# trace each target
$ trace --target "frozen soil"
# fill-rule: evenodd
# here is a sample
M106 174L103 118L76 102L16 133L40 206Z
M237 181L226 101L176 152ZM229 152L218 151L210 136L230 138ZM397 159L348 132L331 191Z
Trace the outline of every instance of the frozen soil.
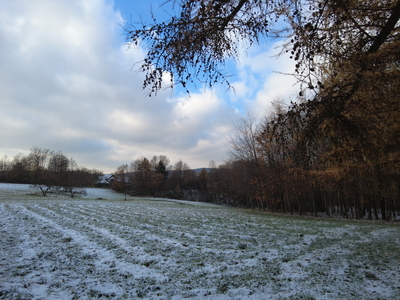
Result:
M108 190L89 189L86 197L73 200L61 195L38 196L26 185L12 185L0 184L0 299L181 299L185 298L200 299L400 299L400 226L396 224L314 219L279 216L207 204L161 199L130 198L122 202L123 196Z

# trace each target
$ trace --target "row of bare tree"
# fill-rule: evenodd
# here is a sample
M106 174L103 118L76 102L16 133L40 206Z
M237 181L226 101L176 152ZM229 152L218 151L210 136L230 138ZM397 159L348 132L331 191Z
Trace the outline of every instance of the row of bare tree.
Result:
M88 187L93 186L94 181L102 172L95 170L90 170L84 167L78 167L74 159L69 158L60 151L54 151L34 146L28 155L18 154L12 160L7 157L0 158L0 182L19 183L27 183L39 189L44 197L50 191L61 191L69 193L72 198L77 194L85 193L83 187Z
M279 103L275 103L275 111L258 124L250 113L238 123L230 142L230 160L216 170L212 184L214 197L219 197L220 201L232 205L256 208L269 211L328 216L334 214L345 217L392 220L397 219L400 211L400 154L398 148L387 146L394 141L383 139L384 131L380 132L381 143L377 143L371 135L369 140L364 140L364 136L344 134L335 130L330 135L324 127L320 134L314 127L311 136L308 128L318 112L304 109L297 104L286 110ZM366 149L364 143L371 144ZM324 122L322 126L329 126Z
M313 128L312 135L309 128L319 111L314 111L305 102L285 107L282 101L275 101L272 112L260 122L250 113L238 121L229 144L229 160L217 167L213 161L208 168L197 172L181 161L172 166L168 166L170 160L164 156L155 157L151 160L144 158L134 161L130 166L124 165L117 170L116 176L128 176L129 180L117 180L115 187L120 190L129 189L140 195L164 196L200 201L204 201L249 208L294 214L318 216L328 216L332 215L355 218L394 220L398 219L400 208L400 155L398 148L387 146L391 141L385 141L382 137L385 133L383 129L380 134L381 143L374 144L372 133L369 140L364 141L364 135L352 135L334 130L329 135L325 128ZM371 144L366 150L365 143ZM321 126L328 126L325 121Z
M180 199L188 198L193 199L193 194L196 194L199 189L198 184L198 175L196 171L191 169L188 164L180 160L173 165L169 165L170 161L165 155L155 156L150 160L144 157L139 158L134 161L128 166L128 164L121 165L114 174L116 179L112 185L115 190L131 194L149 196L159 196ZM195 200L200 200L198 196Z

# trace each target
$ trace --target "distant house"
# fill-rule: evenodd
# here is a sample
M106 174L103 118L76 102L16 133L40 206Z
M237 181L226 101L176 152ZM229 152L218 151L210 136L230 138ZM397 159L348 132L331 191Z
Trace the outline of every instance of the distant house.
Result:
M115 180L115 178L113 174L106 174L99 176L95 183L94 182L95 187L110 187L111 185Z

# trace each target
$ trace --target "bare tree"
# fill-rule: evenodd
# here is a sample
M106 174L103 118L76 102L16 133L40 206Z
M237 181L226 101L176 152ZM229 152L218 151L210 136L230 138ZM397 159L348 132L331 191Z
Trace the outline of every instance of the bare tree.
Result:
M130 179L131 178L127 177L128 166L127 164L123 164L117 168L117 170L114 174L115 178L116 178L113 184L113 188L117 189L118 190L122 190L124 193L125 198L124 199L126 202L127 198L127 186L131 184Z
M259 134L255 117L252 113L248 111L246 116L242 117L235 126L228 145L229 156L232 161L239 161L243 163L243 166L248 168L254 172L253 177L255 182L256 182L258 194L258 204L261 209L265 209L266 196L263 188L262 167L257 148L257 137Z
M50 176L49 172L47 172L47 164L51 153L49 149L40 148L35 145L31 150L30 154L26 157L29 163L30 171L30 180L33 186L34 187L39 189L45 197L49 191L55 186L54 178Z
M18 183L30 183L30 174L29 163L26 157L21 152L13 157L12 163L11 174L11 181Z
M12 162L10 158L6 155L1 158L0 159L0 181L3 182L7 182L10 180L10 176L12 168Z
M70 160L60 151L56 152L50 152L50 157L48 162L47 171L49 179L49 181L51 180L54 185L63 186L66 181L67 181L67 173L70 166Z
M86 195L86 191L83 187L87 184L86 176L81 175L86 174L91 172L88 170L79 170L78 166L75 160L72 157L68 160L67 158L68 166L66 170L66 174L63 178L61 184L65 191L73 198L77 195Z

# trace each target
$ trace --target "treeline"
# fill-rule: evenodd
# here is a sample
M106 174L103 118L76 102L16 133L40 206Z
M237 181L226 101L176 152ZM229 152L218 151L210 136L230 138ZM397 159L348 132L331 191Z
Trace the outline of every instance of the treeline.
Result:
M77 194L84 193L83 187L89 187L93 186L94 182L102 172L95 170L91 170L84 167L79 167L73 158L69 158L60 151L54 151L34 146L28 155L18 154L11 160L6 156L0 159L0 182L15 183L21 183L30 184L39 189L44 196L50 191L54 190L66 192L73 197Z
M170 166L170 159L163 155L155 156L150 160L144 157L139 158L129 164L125 164L119 167L114 174L115 179L112 184L112 188L118 191L128 193L132 195L148 196L165 197L177 199L188 199L200 201L205 201L204 197L200 196L199 192L204 184L204 171L200 172L200 175L194 170L190 168L188 164L181 160Z
M316 107L308 102L302 102L286 107L276 100L272 113L259 122L250 114L240 120L236 126L229 145L229 160L217 167L213 161L208 168L200 171L191 170L187 164L180 161L169 167L169 161L165 156L155 157L150 160L142 158L135 161L129 166L123 164L114 174L117 179L114 184L115 189L138 195L157 196L216 203L240 207L294 214L317 216L338 216L354 218L397 220L400 212L400 157L399 148L389 147L390 143L397 144L397 140L389 139L391 128L380 130L379 137L382 143L378 143L371 138L379 138L371 133L368 140L365 135L352 135L347 131L357 129L347 124L342 124L343 128L332 128L329 136L326 130L332 126L339 126L336 119L329 122L325 121L317 126L315 122L319 111L312 111ZM370 117L369 122L375 121Z
M293 105L286 110L280 105L275 105L275 111L258 125L251 115L244 117L237 126L230 143L230 161L219 168L220 178L225 178L224 182L220 182L225 200L229 204L279 212L329 216L338 213L344 217L393 220L398 218L400 210L400 181L399 148L393 148L388 152L388 143L397 143L397 141L384 141L385 130L380 131L382 144L374 144L374 139L364 140L364 135L350 135L342 129L334 128L328 136L325 128L309 128L310 124L315 120L317 112L305 109L306 103ZM323 126L334 126L325 121ZM361 128L352 127L354 131Z
M362 121L355 118L347 123L339 123L344 120L332 119L317 123L320 111L314 103L304 101L285 108L280 102L275 102L273 112L258 123L254 117L250 114L240 120L236 126L229 145L229 160L207 174L207 195L212 201L234 206L294 214L318 216L340 215L344 217L369 219L398 220L400 209L400 156L399 139L394 139L394 133L399 132L400 122L388 118L393 114L398 114L398 111L386 111L386 120L379 114ZM378 117L382 123L378 132L369 132L365 125L377 122Z

